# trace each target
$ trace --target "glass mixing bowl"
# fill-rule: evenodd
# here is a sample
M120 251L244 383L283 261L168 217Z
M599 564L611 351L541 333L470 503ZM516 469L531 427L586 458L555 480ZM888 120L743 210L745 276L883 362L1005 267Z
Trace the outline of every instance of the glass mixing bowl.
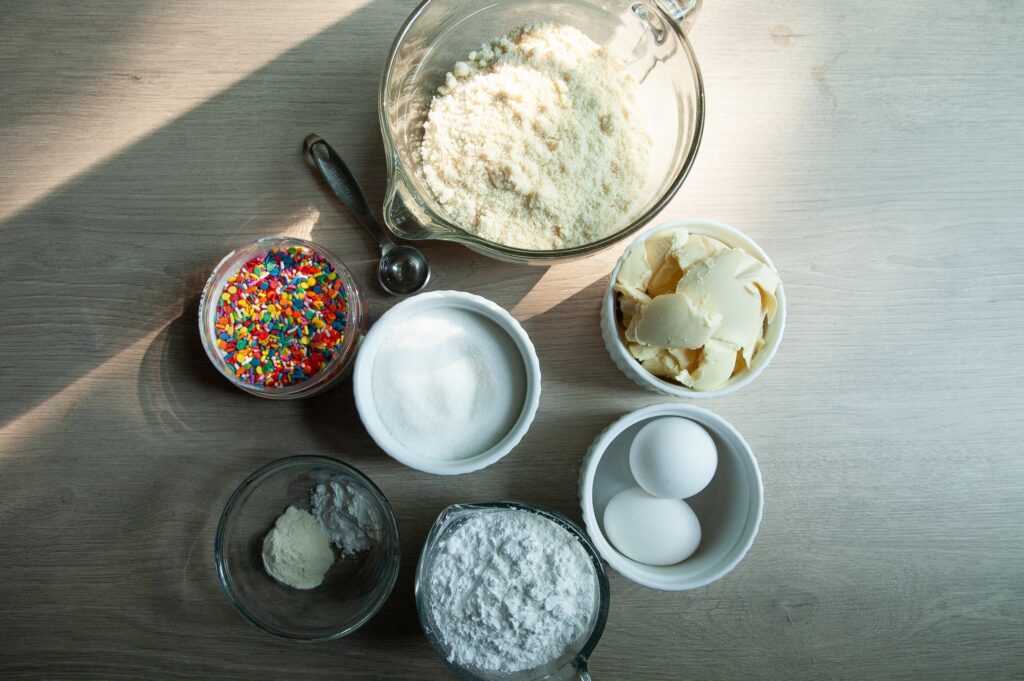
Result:
M649 0L641 1L562 0L554 2L531 0L426 0L415 10L399 32L385 66L379 94L379 114L388 166L388 185L384 209L385 225L396 237L411 240L448 240L501 260L539 264L588 255L605 248L642 228L666 206L683 182L694 161L703 129L705 99L700 69L685 34L699 7L700 1ZM653 140L648 183L627 223L619 231L592 243L554 251L526 250L487 241L451 222L427 185L421 170L420 141L431 98L451 67L486 40L503 35L521 24L543 22L569 23L624 62L639 85L639 93L648 112Z
M610 595L607 574L603 563L595 547L579 527L561 515L522 503L504 501L486 503L456 504L445 508L438 517L428 535L418 563L415 580L415 596L418 615L429 644L453 671L468 681L561 681L566 680L588 681L590 677L587 664L603 633L608 616ZM437 632L429 604L431 576L435 562L451 533L464 522L479 515L510 510L523 511L537 514L554 522L569 532L584 548L593 563L597 579L596 608L586 632L559 657L537 668L511 673L490 672L482 669L465 667L454 661L448 647Z

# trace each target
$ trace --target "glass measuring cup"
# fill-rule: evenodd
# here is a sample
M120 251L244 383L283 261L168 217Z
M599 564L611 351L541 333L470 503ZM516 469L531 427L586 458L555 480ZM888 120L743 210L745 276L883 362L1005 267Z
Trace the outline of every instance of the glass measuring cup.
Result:
M418 615L427 640L435 651L460 677L469 681L536 681L587 680L591 678L587 669L588 659L596 647L604 630L609 611L609 587L606 571L599 555L587 536L572 522L560 515L527 504L507 502L498 502L450 505L441 512L427 537L417 567L415 582L415 596ZM563 655L539 667L514 673L502 673L464 667L452 660L448 649L437 633L428 605L431 572L436 558L450 533L468 519L484 513L519 510L535 513L556 523L565 529L578 540L590 557L595 569L597 586L597 607L585 634L570 646Z
M426 0L415 10L399 32L384 69L379 94L379 114L387 159L388 183L384 209L385 225L396 237L411 240L448 240L501 260L542 264L558 260L590 255L639 230L660 212L680 188L694 161L702 133L704 114L704 89L698 65L686 35L699 8L701 0L563 0L552 2L533 0ZM543 251L527 250L487 241L465 230L449 219L426 183L421 168L420 147L422 128L434 93L454 64L485 42L524 23L556 22L572 25L626 63L649 115L653 144L647 185L620 230L595 242L566 249Z

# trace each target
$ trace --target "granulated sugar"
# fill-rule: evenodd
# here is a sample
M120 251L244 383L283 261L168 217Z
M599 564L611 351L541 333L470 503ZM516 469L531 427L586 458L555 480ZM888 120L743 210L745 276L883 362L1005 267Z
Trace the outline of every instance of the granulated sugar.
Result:
M525 510L492 511L468 519L451 532L435 559L429 581L428 605L431 619L453 662L496 672L513 672L534 668L561 657L568 647L587 634L597 607L597 575L590 557L574 536L550 519Z
M508 434L522 413L526 391L526 374L522 356L512 339L497 325L480 314L457 308L441 308L423 312L394 326L381 344L373 363L371 379L374 403L383 426L402 447L419 456L441 460L463 459L487 451Z
M651 141L635 82L622 63L575 28L555 23L521 27L483 46L455 66L432 101L421 147L424 175L435 196L458 225L491 241L532 250L562 249L591 242L624 228L644 188Z

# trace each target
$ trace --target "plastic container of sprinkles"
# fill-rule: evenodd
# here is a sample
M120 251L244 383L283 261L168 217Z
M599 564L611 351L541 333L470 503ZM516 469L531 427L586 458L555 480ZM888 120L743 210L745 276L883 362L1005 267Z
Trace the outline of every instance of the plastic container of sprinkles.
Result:
M369 309L365 295L339 257L315 243L295 238L271 237L229 253L216 267L204 287L199 306L199 331L205 351L216 368L237 387L252 394L273 399L296 399L319 393L349 374L360 342L368 329Z

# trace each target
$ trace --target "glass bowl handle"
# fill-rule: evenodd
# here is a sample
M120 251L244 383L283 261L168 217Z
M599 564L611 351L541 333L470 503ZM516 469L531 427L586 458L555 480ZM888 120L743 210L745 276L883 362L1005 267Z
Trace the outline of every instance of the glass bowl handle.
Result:
M688 35L691 30L702 5L703 0L655 0L656 4L660 7L662 11L674 20L680 27L684 35Z
M543 678L547 679L561 681L593 681L588 669L588 659L581 655L575 658L568 664L562 667L550 675Z
M566 681L593 681L588 669L588 659L581 657L577 657L567 669Z

